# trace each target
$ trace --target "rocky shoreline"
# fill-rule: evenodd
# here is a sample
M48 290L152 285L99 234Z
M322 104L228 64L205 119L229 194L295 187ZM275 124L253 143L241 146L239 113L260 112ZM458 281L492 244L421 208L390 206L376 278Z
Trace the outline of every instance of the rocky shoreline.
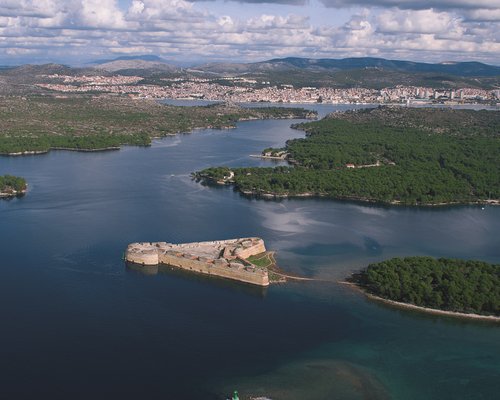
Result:
M364 294L368 298L372 300L398 308L418 311L430 314L446 316L469 319L487 321L498 323L500 323L500 317L492 315L485 315L469 313L456 312L417 306L413 304L405 303L387 299L377 296L365 290L365 288L353 282L341 281L338 282L352 288Z
M24 195L27 191L26 189L21 191L17 191L13 189L9 189L8 191L0 191L0 199L6 199L16 197L20 197Z
M383 205L417 207L439 207L471 205L483 206L488 205L496 206L500 205L500 199L492 199L467 202L459 202L425 203L409 204L394 200L387 202L380 200L367 198L343 196L336 196L325 193L316 193L310 192L287 194L270 192L248 191L239 189L235 183L230 181L223 182L217 181L219 182L209 182L210 184L225 185L235 185L235 190L245 196L260 199L274 200L300 198L329 198L333 200L346 201ZM208 178L203 179L208 182Z
M46 154L53 150L73 151L78 152L95 152L108 151L119 150L122 148L118 146L112 146L114 147L109 147L94 149L82 149L78 148L58 147L52 147L47 150L35 151L26 151L18 152L4 153L0 153L0 155L7 156L16 156L35 155Z

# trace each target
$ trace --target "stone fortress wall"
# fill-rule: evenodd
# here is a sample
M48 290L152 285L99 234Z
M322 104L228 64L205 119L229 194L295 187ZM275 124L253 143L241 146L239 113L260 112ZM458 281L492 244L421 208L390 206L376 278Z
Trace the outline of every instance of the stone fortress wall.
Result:
M164 264L190 271L232 279L261 286L269 286L269 279L267 270L258 268L246 259L250 256L265 252L266 248L263 240L259 238L245 238L216 241L175 244L164 242L155 242L133 243L128 246L125 256L126 260L135 264L148 265Z

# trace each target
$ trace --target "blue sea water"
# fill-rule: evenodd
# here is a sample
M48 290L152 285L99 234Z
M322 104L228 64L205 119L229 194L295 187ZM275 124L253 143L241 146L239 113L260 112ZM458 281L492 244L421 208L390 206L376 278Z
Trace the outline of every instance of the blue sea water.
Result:
M191 180L190 172L210 166L274 165L269 161L248 157L269 146L282 146L286 140L304 134L288 128L293 121L252 121L238 124L236 130L208 130L156 140L150 148L126 147L119 151L92 153L53 151L44 155L0 158L0 172L24 176L29 181L29 191L25 197L0 202L0 351L1 398L137 399L224 399L236 388L242 399L263 394L276 399L496 399L500 390L500 325L406 312L373 302L336 282L369 263L395 256L424 255L480 259L500 263L500 207L403 208L311 199L260 201L243 197L229 188L208 188ZM246 236L261 236L269 249L276 250L278 263L284 270L318 279L312 282L298 282L276 285L264 290L232 282L183 273L166 268L152 271L125 265L121 258L128 243L138 241L188 242ZM342 106L316 105L322 114Z

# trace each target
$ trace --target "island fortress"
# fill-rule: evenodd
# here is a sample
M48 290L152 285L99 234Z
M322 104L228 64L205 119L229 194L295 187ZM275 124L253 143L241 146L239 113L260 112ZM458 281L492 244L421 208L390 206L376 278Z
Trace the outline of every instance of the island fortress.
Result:
M256 237L216 241L175 244L164 242L155 242L133 243L128 246L125 255L126 261L147 266L162 264L168 265L195 272L222 277L262 286L269 286L269 280L267 268L261 268L248 261L248 257L266 252L264 241Z

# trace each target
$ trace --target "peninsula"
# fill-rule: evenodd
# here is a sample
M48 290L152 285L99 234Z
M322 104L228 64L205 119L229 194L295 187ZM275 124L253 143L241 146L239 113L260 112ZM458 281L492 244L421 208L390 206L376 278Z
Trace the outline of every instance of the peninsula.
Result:
M417 257L395 258L370 265L364 270L351 276L347 283L353 284L362 290L369 298L400 307L438 314L496 321L500 321L500 265L490 264L480 261L424 257Z
M167 265L198 273L230 279L261 286L268 286L273 279L274 274L268 270L275 267L274 259L272 253L266 251L264 241L259 237L243 238L215 241L175 244L164 242L151 242L133 243L128 246L125 255L126 261L145 266L153 266L161 264Z
M193 173L195 178L208 183L233 184L237 190L246 195L267 198L318 196L346 200L384 203L398 205L494 204L500 203L500 111L483 111L424 108L380 107L379 108L333 113L319 121L299 124L293 127L306 131L306 138L289 140L284 148L263 150L263 156L285 158L291 166L238 168L214 167Z
M256 108L245 108L232 103L221 103L205 106L183 107L161 104L156 101L146 99L134 100L124 96L101 95L95 96L86 95L44 96L29 95L31 96L13 96L0 98L0 154L11 155L38 154L47 152L53 149L84 151L117 150L123 145L149 146L153 138L161 137L181 133L188 133L198 129L225 129L234 128L237 122L260 119L315 118L318 114L301 108L268 107Z

